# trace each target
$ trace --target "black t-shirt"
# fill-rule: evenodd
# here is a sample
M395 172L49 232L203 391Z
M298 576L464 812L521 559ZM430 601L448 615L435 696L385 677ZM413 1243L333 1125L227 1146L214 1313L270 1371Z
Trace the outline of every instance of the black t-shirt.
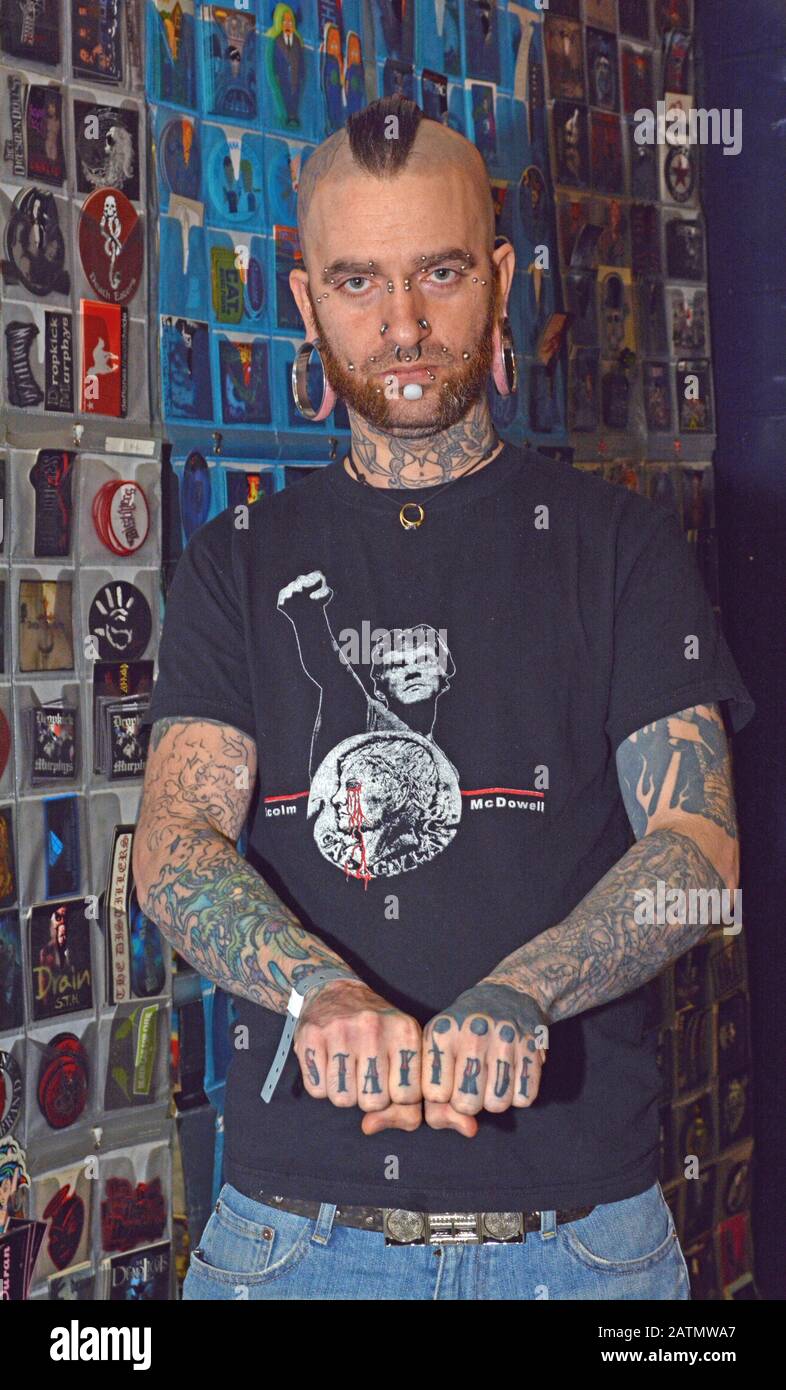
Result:
M151 717L202 715L240 728L257 741L260 783L249 826L248 858L300 918L380 993L424 1023L520 945L563 919L634 842L616 777L615 750L623 739L649 722L702 702L726 702L734 729L745 723L753 710L676 519L653 502L530 452L507 445L494 461L429 501L430 488L406 493L426 505L424 525L408 532L399 523L400 495L365 487L336 463L249 509L245 530L230 508L195 532L178 564L169 595ZM550 1054L534 1106L481 1117L475 1139L429 1128L362 1135L361 1112L308 1096L292 1052L269 1105L259 1093L282 1032L283 1016L239 999L250 1042L229 1064L225 1114L226 1179L253 1198L263 1191L327 1201L422 1209L550 1209L623 1199L648 1187L657 1177L659 1076L641 990L550 1027ZM314 598L295 581L315 573L325 577Z

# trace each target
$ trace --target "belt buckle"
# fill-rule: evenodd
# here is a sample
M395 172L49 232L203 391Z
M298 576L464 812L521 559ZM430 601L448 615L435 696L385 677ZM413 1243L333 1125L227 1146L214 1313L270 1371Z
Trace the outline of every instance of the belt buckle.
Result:
M386 1245L455 1245L497 1243L521 1243L526 1240L523 1213L471 1213L453 1212L425 1213L411 1212L398 1209L383 1209L383 1229Z

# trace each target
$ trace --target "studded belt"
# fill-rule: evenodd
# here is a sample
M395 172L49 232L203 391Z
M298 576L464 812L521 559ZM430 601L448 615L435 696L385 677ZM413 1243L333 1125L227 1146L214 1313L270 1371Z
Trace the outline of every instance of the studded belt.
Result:
M522 1243L526 1238L526 1233L541 1230L541 1213L537 1211L527 1212L416 1212L399 1209L384 1209L368 1206L343 1206L336 1207L334 1220L337 1224L368 1230L384 1232L386 1245L402 1244L413 1245L419 1244L446 1245L490 1243ZM318 1217L322 1203L260 1193L259 1200L268 1205L313 1219ZM588 1215L594 1208L590 1206L578 1209L560 1210L555 1213L557 1225L579 1220Z

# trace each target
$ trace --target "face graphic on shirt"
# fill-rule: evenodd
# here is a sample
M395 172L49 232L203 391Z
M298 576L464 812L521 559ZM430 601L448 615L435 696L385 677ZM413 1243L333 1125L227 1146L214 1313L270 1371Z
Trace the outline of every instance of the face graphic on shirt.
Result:
M307 816L314 819L314 839L322 855L347 875L365 880L405 872L431 859L449 844L462 815L457 772L433 740L439 699L449 690L455 667L443 636L427 623L404 629L376 629L365 673L363 661L347 655L335 639L327 612L334 593L320 570L291 580L279 593L278 607L296 628L298 656L307 678L319 689L309 765L310 787Z

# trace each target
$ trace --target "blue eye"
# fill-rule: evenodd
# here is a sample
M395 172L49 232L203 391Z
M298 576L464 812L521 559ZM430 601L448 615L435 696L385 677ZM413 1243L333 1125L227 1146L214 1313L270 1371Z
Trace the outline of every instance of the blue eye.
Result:
M344 283L343 288L349 288L350 293L361 293L364 287L370 283L369 277L359 275L348 278Z
M455 276L458 272L449 267L437 267L431 274L435 276ZM452 282L445 279L439 279L438 282L443 284Z

